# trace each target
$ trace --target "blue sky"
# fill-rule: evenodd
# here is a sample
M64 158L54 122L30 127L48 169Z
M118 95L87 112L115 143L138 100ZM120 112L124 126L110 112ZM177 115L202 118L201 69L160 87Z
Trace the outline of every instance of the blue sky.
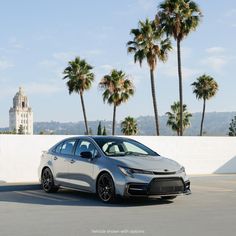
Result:
M29 98L30 104L33 109L35 121L78 121L83 119L79 96L74 94L69 96L62 73L63 69L67 66L67 62L77 56L84 58L93 66L96 79L92 89L85 94L85 101L89 120L112 120L112 107L103 103L100 91L97 86L103 75L109 73L112 68L122 69L133 79L136 89L135 96L126 104L119 107L117 113L117 119L120 120L129 115L136 117L140 115L153 115L150 89L149 68L144 64L142 68L133 63L132 55L127 55L126 42L131 39L129 33L131 28L137 27L138 20L148 17L153 18L160 1L148 0L125 0L113 1L109 0L95 1L89 0L85 1L79 0L46 0L36 1L24 0L20 1L10 0L1 2L0 27L1 31L0 44L0 127L8 127L8 113L12 100L20 85L24 88ZM203 12L204 16L200 25L196 32L191 33L182 43L182 58L184 77L183 87L184 91L184 101L191 112L202 111L202 102L195 99L190 84L201 74L206 73L214 77L219 85L219 93L207 103L207 111L236 111L236 79L235 75L236 61L236 2L232 0L222 1L196 0ZM174 49L169 55L168 63L158 64L155 74L159 114L163 114L169 110L171 104L178 99L178 83L176 53Z

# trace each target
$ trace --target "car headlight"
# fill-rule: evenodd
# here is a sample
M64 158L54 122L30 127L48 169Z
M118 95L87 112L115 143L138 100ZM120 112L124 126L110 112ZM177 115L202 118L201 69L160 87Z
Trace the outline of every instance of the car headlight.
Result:
M175 172L178 174L185 173L185 168L183 166L177 171Z
M126 167L118 166L118 167L123 174L130 177L133 177L133 174L143 174L152 175L153 173L152 171L148 171L139 169L135 169Z

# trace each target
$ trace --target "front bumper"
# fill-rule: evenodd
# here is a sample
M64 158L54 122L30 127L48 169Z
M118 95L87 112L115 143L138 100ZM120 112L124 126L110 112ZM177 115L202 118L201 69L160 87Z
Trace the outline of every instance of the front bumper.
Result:
M128 197L135 196L148 196L152 197L171 196L175 196L184 194L186 195L191 194L190 185L190 181L188 180L184 182L184 180L180 177L171 177L169 178L156 178L152 179L149 183L139 183L131 182L126 184L124 196Z

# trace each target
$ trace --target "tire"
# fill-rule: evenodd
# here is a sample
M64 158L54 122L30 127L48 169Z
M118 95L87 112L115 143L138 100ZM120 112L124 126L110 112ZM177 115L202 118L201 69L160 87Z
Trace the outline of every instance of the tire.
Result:
M53 175L50 169L49 168L45 168L42 173L41 179L41 183L42 187L45 192L50 193L57 192L59 188L59 187L54 184L54 180Z
M97 194L100 200L105 203L114 203L116 199L115 188L114 182L110 174L106 173L104 173L100 175L97 182Z
M176 198L178 196L162 196L161 199L166 200L172 200Z

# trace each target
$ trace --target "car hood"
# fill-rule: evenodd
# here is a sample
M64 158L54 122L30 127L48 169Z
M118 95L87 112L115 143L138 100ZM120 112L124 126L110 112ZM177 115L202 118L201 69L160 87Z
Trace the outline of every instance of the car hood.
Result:
M117 163L115 164L122 166L137 169L147 170L151 171L164 172L169 172L178 171L181 167L177 162L167 158L160 156L121 156L117 157L109 157Z

